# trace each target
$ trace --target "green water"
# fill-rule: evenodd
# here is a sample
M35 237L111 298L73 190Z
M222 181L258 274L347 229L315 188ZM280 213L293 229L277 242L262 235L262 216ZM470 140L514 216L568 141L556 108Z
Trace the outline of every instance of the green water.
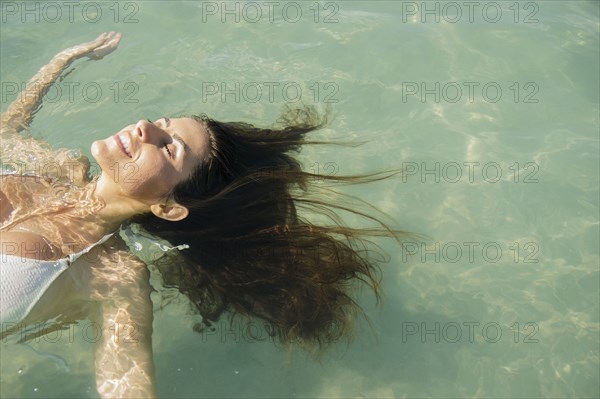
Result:
M42 3L2 2L1 53L2 110L17 96L12 93L58 51L112 29L124 33L119 50L100 61L78 61L38 113L30 130L58 147L81 147L89 154L89 144L141 119L204 112L215 118L269 124L284 105L299 101L333 109L336 117L327 128L314 134L314 138L369 140L357 148L306 148L300 156L306 168L323 173L349 174L400 166L410 172L404 177L348 190L396 219L397 227L429 236L427 243L412 242L404 256L392 242L379 242L392 258L384 268L384 302L380 309L366 293L361 299L373 327L363 323L352 346L337 346L318 363L297 350L281 350L268 342L254 342L246 331L218 324L216 331L200 335L190 330L195 321L182 300L155 312L154 350L159 397L378 397L599 397L599 227L598 223L599 125L599 3L594 1L477 2L472 14L464 3L368 1L243 3L145 1L84 3L74 6L71 20L67 4L56 2L62 14ZM43 339L26 346L2 343L0 397L95 397L92 344L83 339L84 322L53 343Z

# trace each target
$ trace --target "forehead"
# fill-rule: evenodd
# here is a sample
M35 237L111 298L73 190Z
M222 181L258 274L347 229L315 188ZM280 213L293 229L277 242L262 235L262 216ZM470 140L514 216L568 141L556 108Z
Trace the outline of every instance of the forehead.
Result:
M198 121L192 118L183 117L181 118L175 118L171 119L171 125L173 132L179 135L185 142L189 148L188 150L194 158L198 158L203 159L207 157L209 153L209 139L208 132L205 125Z

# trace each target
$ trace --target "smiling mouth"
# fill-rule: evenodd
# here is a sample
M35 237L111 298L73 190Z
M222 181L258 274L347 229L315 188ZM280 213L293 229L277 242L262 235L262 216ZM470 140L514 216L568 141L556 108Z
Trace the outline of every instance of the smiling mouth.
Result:
M122 138L119 134L115 134L114 138L116 142L119 147L129 158L133 158L132 153L131 155L130 150L131 144L129 138L127 137Z

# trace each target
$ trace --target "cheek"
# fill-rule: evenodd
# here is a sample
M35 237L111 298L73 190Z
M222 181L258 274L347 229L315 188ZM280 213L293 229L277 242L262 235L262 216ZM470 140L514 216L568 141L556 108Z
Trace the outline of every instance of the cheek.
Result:
M132 162L121 164L118 169L118 173L114 178L115 182L120 185L123 191L134 197L150 199L162 197L171 191L174 179L173 172L169 166L162 165L160 162L156 163L144 163L140 164Z

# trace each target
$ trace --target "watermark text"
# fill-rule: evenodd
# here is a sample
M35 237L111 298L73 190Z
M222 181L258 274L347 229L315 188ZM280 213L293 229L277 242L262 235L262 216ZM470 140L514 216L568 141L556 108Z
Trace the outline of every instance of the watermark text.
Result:
M0 4L0 18L3 23L11 22L32 23L86 22L95 24L101 22L126 23L138 23L139 2L130 1L120 2L116 1L108 2L50 1L19 2L13 1L2 1Z

